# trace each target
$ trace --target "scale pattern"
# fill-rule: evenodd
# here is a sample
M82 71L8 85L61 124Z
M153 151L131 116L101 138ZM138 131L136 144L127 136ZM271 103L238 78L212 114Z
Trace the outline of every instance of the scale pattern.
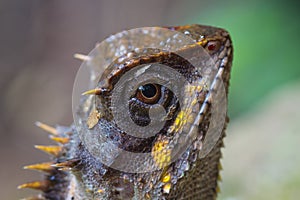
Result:
M22 184L18 188L29 188L41 190L42 194L27 199L52 199L56 200L65 199L71 200L78 199L188 199L210 200L217 198L218 188L218 183L220 179L221 159L221 150L227 122L229 121L227 116L221 135L211 151L203 158L198 157L201 143L205 137L211 121L211 108L208 106L203 119L199 125L199 136L178 160L161 170L139 174L121 172L108 167L94 158L80 140L74 124L69 127L57 126L55 129L38 121L37 125L50 133L50 138L59 144L55 146L35 146L51 155L51 162L25 166L25 168L41 171L46 173L44 180ZM201 44L217 65L218 70L222 72L217 78L223 82L227 95L228 93L229 83L232 61L232 44L229 34L224 29L200 25L186 25L188 26L168 27L168 29L178 31L192 38L196 44ZM133 68L137 65L157 62L171 66L189 79L195 78L193 70L183 61L175 55L156 51L150 51L132 56L130 64L116 63L105 72L105 74L112 74L108 81L111 88L118 81L126 69ZM123 148L130 151L151 151L156 144L162 144L159 137L142 140L130 137L123 133L119 132L112 125L111 115L101 115L100 121L92 122L91 129L100 130L104 126L109 128L110 136ZM169 131L168 127L176 122L176 118L179 114L176 99L167 89L161 89L166 95L165 106L171 110L173 115L167 123L164 131ZM101 94L98 101L103 104L102 108L107 111L110 107L106 103L110 98L109 94ZM211 104L214 99L207 101L200 98L198 104ZM132 106L137 107L141 105L133 102ZM192 47L181 50L188 52ZM137 123L145 123L138 118ZM204 92L203 97L208 94ZM97 123L102 125L97 127Z

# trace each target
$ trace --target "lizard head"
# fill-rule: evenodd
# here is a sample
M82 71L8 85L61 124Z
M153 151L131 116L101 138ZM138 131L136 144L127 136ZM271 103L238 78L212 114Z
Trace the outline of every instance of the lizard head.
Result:
M97 55L102 55L104 50L109 57L102 59L109 63L97 76L92 75L96 88L85 92L75 115L75 122L68 134L59 133L69 137L60 148L61 153L57 153L54 167L71 170L67 172L51 169L46 179L48 185L43 186L44 198L87 199L183 199L193 197L204 199L216 196L219 170L220 150L226 124L226 103L232 56L232 48L229 34L223 29L199 25L191 25L174 27L147 29L136 29L135 33L146 35L142 40L128 41L129 33L125 32L112 36L108 39L106 48L97 49ZM167 34L172 33L163 40L159 39L162 29L168 30ZM102 66L95 55L92 62L95 68ZM144 48L135 48L135 42ZM151 44L156 41L159 49Z
M93 186L90 191L98 191L95 195L99 198L118 199L149 198L160 197L171 195L178 190L176 186L183 183L192 177L192 170L200 159L199 153L203 147L203 143L213 114L210 107L212 103L212 97L209 97L211 84L207 84L202 70L193 65L193 59L197 62L210 67L215 67L215 74L211 76L212 82L218 79L225 81L224 85L227 87L229 77L231 53L231 43L227 32L222 29L196 25L170 28L191 37L194 43L184 47L175 52L171 52L153 48L148 48L141 51L130 51L112 62L105 70L99 79L96 88L88 92L95 95L93 102L94 106L89 113L87 119L84 123L95 138L86 147L83 143L77 153L77 157L84 156L79 167L84 173L85 185ZM196 122L197 128L193 127L200 115L201 121ZM192 137L188 131L195 129ZM102 172L95 177L95 171ZM218 137L211 146L217 143ZM204 59L208 54L210 59ZM224 127L222 123L221 130L222 133ZM208 62L213 62L213 66ZM223 72L219 71L226 68ZM212 69L209 73L213 74Z

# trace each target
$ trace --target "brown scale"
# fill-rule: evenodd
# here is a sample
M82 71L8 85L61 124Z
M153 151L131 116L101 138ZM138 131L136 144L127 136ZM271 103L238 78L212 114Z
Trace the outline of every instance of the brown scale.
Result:
M203 158L198 159L197 155L199 148L198 144L204 139L211 119L210 106L211 102L202 102L206 93L199 97L199 104L207 103L208 107L202 122L199 126L199 136L179 159L162 170L141 174L127 173L108 168L91 155L80 141L74 127L54 128L39 122L35 125L50 133L50 138L59 144L55 146L36 146L36 148L50 154L52 158L50 162L25 166L24 168L41 171L46 173L44 180L22 184L18 188L28 188L41 190L42 194L28 199L101 199L209 199L216 199L218 191L218 184L220 169L221 149L225 135L226 123L223 128L221 136L212 150ZM171 66L191 82L195 77L194 68L183 58L172 53L149 49L146 53L133 55L129 60L123 60L120 64L116 61L104 72L103 77L107 79L107 85L101 85L99 89L92 90L85 93L98 95L98 101L104 105L102 109L110 110L109 99L110 92L123 74L132 68L141 64L152 63L159 63ZM169 27L170 30L175 30L183 33L195 40L195 45L202 45L217 64L219 69L225 68L221 76L227 95L229 85L232 57L232 47L229 35L224 29L200 25L188 25L186 26ZM164 99L164 107L169 108L170 116L163 130L151 138L136 138L123 132L111 132L110 138L121 148L135 152L149 152L153 147L164 135L168 135L167 128L173 123L177 114L176 97L165 89L161 92L169 95L161 95ZM97 113L94 115L109 124L113 116L104 116ZM193 54L193 44L179 51ZM83 60L89 60L88 56L78 55L74 56ZM132 104L132 107L139 106L146 111L148 110L141 105ZM97 122L89 128L97 130ZM136 185L139 190L136 192Z

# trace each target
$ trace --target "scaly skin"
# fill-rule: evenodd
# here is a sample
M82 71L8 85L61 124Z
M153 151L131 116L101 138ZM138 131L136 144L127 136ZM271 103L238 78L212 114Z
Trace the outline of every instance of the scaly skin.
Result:
M218 184L220 168L221 149L228 119L227 117L222 129L220 137L216 138L216 142L212 150L204 157L200 157L202 143L206 136L207 131L212 119L211 106L215 99L206 97L214 89L210 89L205 92L200 92L198 102L200 106L206 105L205 109L202 114L203 118L198 126L198 133L197 137L179 158L161 169L152 172L138 173L127 173L110 168L102 163L90 153L84 143L80 140L78 132L74 126L52 128L40 123L38 125L52 134L52 139L60 144L56 147L36 147L52 154L52 162L30 166L26 168L43 171L47 173L44 181L39 181L21 185L20 188L30 188L42 190L42 194L31 199L154 199L216 199L218 191ZM179 113L174 95L167 93L166 98L171 106L175 108L171 113L171 119L166 123L165 132L159 133L155 138L139 139L127 135L116 128L111 113L109 101L111 93L109 92L128 69L133 69L140 64L159 63L167 65L175 69L187 78L197 78L192 68L181 58L172 53L149 51L127 58L133 62L117 61L113 65L123 67L110 67L104 72L106 81L105 85L99 83L98 87L107 89L105 93L95 92L98 104L102 104L96 114L101 113L100 117L88 127L98 133L103 133L112 138L121 148L131 151L153 152L155 148L165 142L170 142L160 135L176 134L176 130L171 133L168 128L174 124ZM192 38L197 45L202 45L217 65L219 73L214 77L224 85L226 95L228 91L232 59L232 46L228 32L223 29L200 25L187 25L189 26L170 27L169 29L181 32ZM187 47L178 51L187 52L193 49L193 44ZM79 112L78 114L87 116L92 114ZM103 132L103 127L111 128ZM85 105L90 106L87 99ZM137 118L138 123L143 119ZM153 153L154 159L158 159Z

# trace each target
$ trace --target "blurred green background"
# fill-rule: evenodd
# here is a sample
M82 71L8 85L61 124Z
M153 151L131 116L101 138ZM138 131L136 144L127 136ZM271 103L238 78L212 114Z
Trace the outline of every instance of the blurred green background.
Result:
M93 48L95 43L114 33L127 29L146 26L166 26L196 23L223 27L230 32L234 46L234 60L229 100L229 113L231 120L227 133L224 152L221 192L219 199L230 200L249 199L300 199L300 158L299 154L300 138L300 67L298 57L300 42L299 1L267 0L240 1L236 0L222 1L180 0L155 0L151 1L133 0L124 1L36 0L25 1L9 0L0 0L0 91L2 95L0 99L0 131L1 135L0 146L1 163L0 168L0 199L16 199L34 193L26 190L16 191L16 185L27 181L42 178L37 173L20 169L24 165L48 160L47 156L33 149L33 144L49 144L48 137L32 125L37 119L53 125L58 123L64 125L72 124L71 99L73 83L80 62L72 58L73 53L87 53Z

